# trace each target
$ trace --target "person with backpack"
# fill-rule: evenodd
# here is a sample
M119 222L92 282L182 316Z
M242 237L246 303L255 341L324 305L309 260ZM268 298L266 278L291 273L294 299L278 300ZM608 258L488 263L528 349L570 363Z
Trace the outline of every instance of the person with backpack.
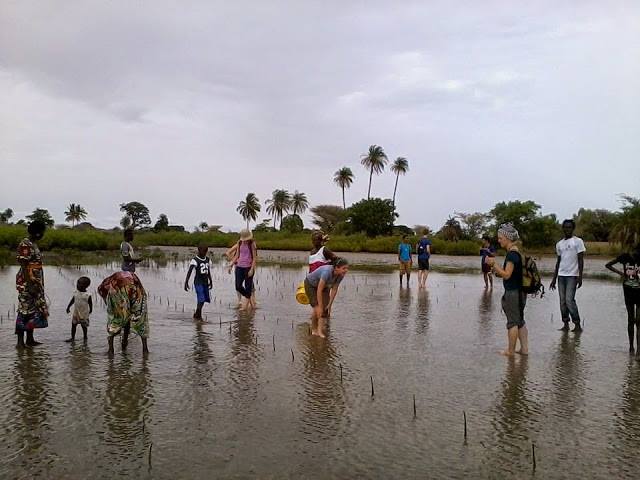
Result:
M500 352L504 356L512 356L516 353L528 355L528 330L524 318L524 311L526 303L526 294L523 288L523 281L524 265L523 258L516 244L519 239L519 232L510 224L504 224L499 227L498 234L498 243L507 253L502 268L495 264L495 257L486 257L486 263L491 266L494 274L503 279L503 285L505 290L502 300L502 308L507 318L508 345L507 349ZM516 350L518 340L520 344L520 349Z
M425 230L424 234L416 246L416 251L418 258L418 265L419 269L418 274L418 283L420 289L426 288L426 283L430 268L431 242L428 238Z
M636 332L637 346L637 355L640 355L640 242L635 247L632 252L624 253L606 264L607 269L619 275L623 281L623 287L624 301L628 316L628 330L629 350L630 354L636 352L634 345L634 329ZM618 269L613 265L622 264L622 269Z
M229 270L235 265L235 281L236 291L244 298L240 309L243 311L256 306L254 292L254 278L257 261L257 249L251 230L244 229L240 233L240 239L237 244L237 248Z
M582 285L585 246L582 239L573 235L576 226L574 220L568 219L563 221L562 226L564 238L556 243L557 260L553 278L549 288L554 291L557 285L558 289L563 326L560 331L569 331L569 321L573 321L574 327L573 332L580 333L582 330L578 308L575 298L576 292Z

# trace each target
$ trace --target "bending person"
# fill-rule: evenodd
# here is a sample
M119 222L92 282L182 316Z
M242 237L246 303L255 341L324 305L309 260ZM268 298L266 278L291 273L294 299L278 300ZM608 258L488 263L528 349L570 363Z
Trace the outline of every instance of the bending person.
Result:
M634 348L634 329L636 335L637 355L640 355L640 242L635 247L632 252L623 254L612 260L606 264L606 268L622 277L623 281L623 290L625 305L627 310L628 322L628 330L629 350L630 354L636 352L636 348ZM621 270L613 266L619 263L623 266Z
M107 323L109 354L114 354L114 336L122 334L122 350L126 351L130 329L141 338L144 354L148 354L147 339L149 333L147 295L143 286L136 274L132 272L119 271L103 280L98 289L98 293L106 303L107 309Z
M312 334L325 338L326 323L326 319L330 317L333 303L337 295L339 285L349 269L349 265L347 260L343 258L338 258L334 265L330 265L322 266L307 275L304 284L306 294L313 310L311 319L312 327Z

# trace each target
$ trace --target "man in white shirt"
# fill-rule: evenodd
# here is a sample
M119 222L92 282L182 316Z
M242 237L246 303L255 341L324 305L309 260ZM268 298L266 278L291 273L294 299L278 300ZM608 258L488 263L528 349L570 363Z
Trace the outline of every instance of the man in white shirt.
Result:
M563 324L561 331L568 331L570 319L574 324L574 332L582 332L578 308L575 299L576 290L582 286L585 245L582 239L573 235L575 228L575 222L569 219L563 221L562 226L565 238L556 243L557 261L553 278L550 286L550 290L555 290L557 284L559 295L561 312Z

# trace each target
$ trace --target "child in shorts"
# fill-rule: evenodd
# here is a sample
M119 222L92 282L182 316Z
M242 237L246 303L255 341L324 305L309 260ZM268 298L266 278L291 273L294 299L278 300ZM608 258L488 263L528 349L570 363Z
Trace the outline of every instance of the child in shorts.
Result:
M77 289L69 303L66 310L68 315L71 311L71 307L73 306L71 337L65 341L68 342L73 342L75 339L76 330L78 325L82 326L84 342L85 340L86 342L88 334L89 318L93 308L91 294L87 292L87 290L91 282L89 278L85 276L81 276L77 281L76 285Z
M189 281L192 273L195 269L194 284L194 288L197 298L197 306L193 318L197 320L202 320L202 310L204 303L210 303L210 291L213 287L210 269L210 260L207 255L209 246L201 244L198 248L198 254L191 260L185 281L184 287L185 291L189 291Z

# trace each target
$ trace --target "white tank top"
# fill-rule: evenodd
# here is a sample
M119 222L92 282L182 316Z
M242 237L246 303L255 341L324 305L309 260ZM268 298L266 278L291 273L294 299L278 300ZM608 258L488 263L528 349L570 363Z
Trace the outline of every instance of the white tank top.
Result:
M318 268L322 266L332 263L324 257L324 251L325 247L323 246L314 254L309 254L309 273L313 272Z

